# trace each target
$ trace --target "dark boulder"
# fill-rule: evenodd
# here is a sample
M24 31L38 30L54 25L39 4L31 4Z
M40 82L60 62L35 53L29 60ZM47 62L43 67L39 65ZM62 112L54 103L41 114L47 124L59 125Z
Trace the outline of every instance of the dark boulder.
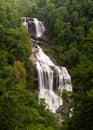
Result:
M69 110L68 103L65 99L63 102L63 105L59 106L59 107L56 111L56 113L60 113L64 116L69 116Z

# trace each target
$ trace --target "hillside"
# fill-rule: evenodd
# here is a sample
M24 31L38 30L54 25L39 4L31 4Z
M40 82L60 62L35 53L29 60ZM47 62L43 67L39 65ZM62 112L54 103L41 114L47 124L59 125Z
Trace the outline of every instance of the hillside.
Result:
M13 0L15 1L7 0L0 1L0 62L0 130L93 130L93 86L93 25L93 0L31 0ZM46 109L46 105L44 100L38 101L38 93L33 93L32 90L38 87L37 78L34 67L29 57L31 56L32 46L29 33L27 31L24 27L22 21L22 16L33 18L37 18L42 21L45 26L47 30L47 41L43 41L42 47L55 63L61 66L65 66L69 71L72 77L73 91L72 93L63 92L63 98L69 102L69 110L73 109L71 112L71 116L67 117L60 115L64 120L62 123L59 123L59 119L48 109Z

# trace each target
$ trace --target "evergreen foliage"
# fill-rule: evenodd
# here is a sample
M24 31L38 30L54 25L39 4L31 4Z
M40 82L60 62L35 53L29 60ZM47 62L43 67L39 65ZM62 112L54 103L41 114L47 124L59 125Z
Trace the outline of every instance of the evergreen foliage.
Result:
M93 130L93 86L93 26L93 0L4 0L0 0L0 130L61 130ZM47 28L49 35L51 45L53 50L54 57L56 57L59 64L68 68L71 74L72 78L73 88L74 92L71 94L65 95L65 93L63 94L64 98L69 98L68 100L70 103L71 117L65 118L61 125L59 124L53 113L46 109L46 105L44 101L38 102L38 96L27 90L27 88L35 88L36 86L35 82L36 78L31 77L32 72L33 68L31 61L29 61L29 57L31 53L31 48L30 37L26 29L23 27L21 18L22 16L35 17L43 21Z
M28 9L27 15L33 16L38 18L44 22L48 30L52 46L55 46L51 48L55 51L53 53L55 58L57 58L58 63L63 66L66 66L69 70L71 74L72 78L73 88L74 92L71 94L66 95L65 98L67 97L70 102L70 108L74 108L71 112L72 117L65 118L63 123L62 124L62 130L92 130L93 128L92 121L93 123L93 116L92 118L93 112L93 95L92 97L93 85L93 1L91 0L50 0L42 1L43 2L40 7L39 3L42 2L38 0L33 3L36 8L32 11L30 7ZM48 50L51 52L53 51Z
M16 1L10 0L4 0L2 1L0 0L0 52L0 130L59 130L59 124L57 120L53 114L47 109L45 104L42 100L40 104L38 100L38 95L33 93L26 89L29 87L29 88L33 87L34 89L34 80L31 76L32 69L32 64L30 60L29 61L29 57L31 54L31 44L30 37L27 31L23 26L23 24L21 18L25 14L30 1L22 0L24 1L18 0L14 0ZM54 120L52 122L52 124L50 120Z

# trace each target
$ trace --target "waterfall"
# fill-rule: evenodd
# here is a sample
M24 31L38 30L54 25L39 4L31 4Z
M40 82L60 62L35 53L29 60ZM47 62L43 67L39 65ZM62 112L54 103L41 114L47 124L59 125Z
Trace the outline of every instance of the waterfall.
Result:
M31 18L27 17L26 19L26 17L22 17L23 21L23 24L27 29L33 38L38 39L42 37L43 35L43 34L46 30L42 22L40 21L36 18ZM44 38L42 38L42 39L43 39Z
M55 113L59 106L63 104L62 98L61 95L63 89L66 89L68 91L72 91L71 82L71 78L66 68L64 67L60 67L55 65L50 59L43 51L38 45L38 51L36 55L37 61L36 65L38 73L39 83L39 87L40 91L39 94L39 98L44 98L46 103L47 103L50 110Z
M45 30L45 28L42 22L35 18L33 18L33 21L36 27L36 34L37 38L41 38L41 37Z
M65 89L68 91L72 91L71 81L71 77L68 72L66 68L64 67L58 66L53 63L48 56L44 53L42 49L39 45L34 45L37 46L36 56L33 58L37 58L34 61L36 62L36 66L38 74L39 84L39 99L44 98L46 103L47 103L47 107L53 112L55 113L58 108L63 104L62 96L62 92L64 88ZM34 22L36 30L36 36L37 38L41 38L45 30L45 28L42 22L35 18L31 18L29 22ZM28 25L26 21L26 18L23 25L27 27ZM32 39L32 43L34 40L35 39ZM36 42L37 44L37 41Z
M28 31L28 23L26 17L22 17L23 21L23 24L26 28Z

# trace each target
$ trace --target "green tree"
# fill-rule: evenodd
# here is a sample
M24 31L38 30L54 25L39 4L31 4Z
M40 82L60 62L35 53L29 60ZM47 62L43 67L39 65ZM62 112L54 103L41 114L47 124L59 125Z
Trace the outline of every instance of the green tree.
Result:
M78 67L74 69L72 74L73 82L75 93L72 93L72 96L70 96L71 104L70 104L73 109L72 112L72 116L67 119L66 118L66 122L64 122L62 126L62 130L79 130L77 129L82 130L88 130L86 129L92 130L93 126L92 121L93 123L93 116L92 118L93 108L92 106L93 102L93 90L92 86L93 82L93 62L86 60L88 61L83 60L85 61L81 61L80 65L76 66Z

